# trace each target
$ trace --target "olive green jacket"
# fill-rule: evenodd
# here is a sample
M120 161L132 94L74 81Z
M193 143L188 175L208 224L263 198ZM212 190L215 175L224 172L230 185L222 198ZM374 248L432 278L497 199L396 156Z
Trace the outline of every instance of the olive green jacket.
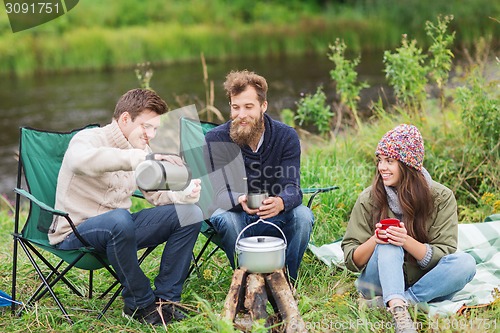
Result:
M458 224L457 209L456 201L453 193L450 189L432 180L431 188L435 209L431 216L426 222L426 226L429 238L429 244L432 248L433 252L431 260L427 267L423 269L417 264L416 260L409 260L409 254L405 253L404 272L406 285L411 286L423 276L426 272L434 267L442 257L455 252L457 247ZM353 254L357 247L369 239L374 233L375 228L372 222L372 218L373 202L371 196L371 187L367 187L359 196L352 211L345 235L341 244L344 254L344 259L348 269L355 272L361 272L365 267L357 267L353 261ZM395 217L393 213L389 209L389 217Z

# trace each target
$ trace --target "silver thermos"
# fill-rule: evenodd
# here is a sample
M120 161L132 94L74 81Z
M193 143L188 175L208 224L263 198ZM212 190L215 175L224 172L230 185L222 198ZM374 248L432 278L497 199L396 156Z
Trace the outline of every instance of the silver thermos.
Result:
M164 190L181 191L188 187L191 181L191 172L188 166L184 164L180 165L174 164L167 161L159 160L154 159L155 154L148 154L145 161L140 163L135 170L135 175L137 186L144 191L153 191ZM174 155L172 154L161 154L164 155Z

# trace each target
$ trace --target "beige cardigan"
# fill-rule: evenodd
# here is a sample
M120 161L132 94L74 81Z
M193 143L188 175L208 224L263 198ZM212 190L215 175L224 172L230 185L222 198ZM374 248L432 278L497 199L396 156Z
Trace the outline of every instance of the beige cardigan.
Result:
M144 150L133 148L124 136L115 120L103 127L82 130L73 137L65 154L59 174L56 195L55 208L68 213L76 226L89 218L118 208L131 209L131 196L137 188L133 171L139 163L145 160L149 147ZM185 192L160 191L156 192L144 192L146 199L154 205L161 205L173 203L194 203L199 199L190 197ZM57 244L72 232L70 225L64 217L55 217L49 232L49 238L50 244Z

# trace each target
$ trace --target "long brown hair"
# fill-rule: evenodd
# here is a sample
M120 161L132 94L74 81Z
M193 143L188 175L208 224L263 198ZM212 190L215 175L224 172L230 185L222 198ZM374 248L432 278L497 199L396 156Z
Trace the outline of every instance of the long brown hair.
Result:
M428 234L424 223L434 210L434 205L430 188L424 176L421 172L398 161L398 165L401 177L399 185L397 187L397 193L403 214L403 221L410 236L423 243L428 242ZM386 191L380 174L377 169L372 185L372 195L374 206L374 210L372 215L374 225L382 219L387 218L389 208Z

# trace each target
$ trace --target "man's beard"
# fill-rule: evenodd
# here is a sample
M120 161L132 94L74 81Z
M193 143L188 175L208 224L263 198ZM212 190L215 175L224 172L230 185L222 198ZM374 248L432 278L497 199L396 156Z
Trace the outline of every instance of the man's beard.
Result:
M248 145L260 138L263 132L264 128L264 124L263 111L258 119L246 118L247 126L243 127L240 127L241 119L237 118L233 119L231 123L230 130L230 136L233 141L241 147Z

